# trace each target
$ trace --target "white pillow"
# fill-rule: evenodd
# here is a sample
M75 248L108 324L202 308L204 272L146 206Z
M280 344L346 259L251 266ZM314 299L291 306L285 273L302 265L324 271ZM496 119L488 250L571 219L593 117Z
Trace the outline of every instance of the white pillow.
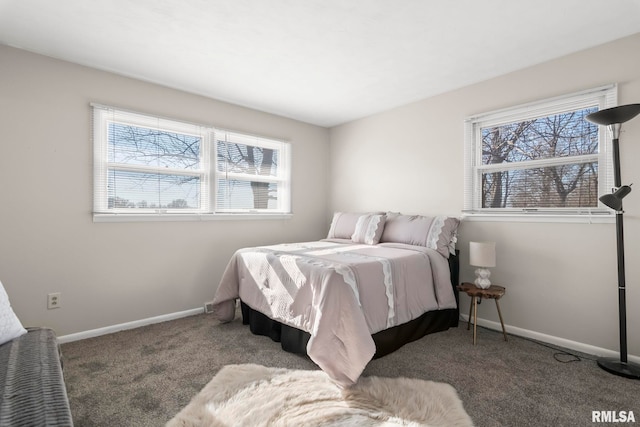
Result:
M355 243L362 243L370 245L378 244L383 231L386 215L368 214L359 217L356 224L355 229L350 239Z
M8 296L0 281L0 345L12 340L26 333L26 331L12 309L9 300Z

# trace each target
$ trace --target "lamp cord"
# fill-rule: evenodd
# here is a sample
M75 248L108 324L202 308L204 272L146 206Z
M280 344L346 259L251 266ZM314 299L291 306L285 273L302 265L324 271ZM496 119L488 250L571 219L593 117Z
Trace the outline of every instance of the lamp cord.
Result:
M568 363L579 362L583 360L597 361L598 357L590 357L582 355L582 356L567 350L561 350L556 346L551 345L541 342L537 340L521 336L517 336L507 333L508 335L522 339L533 343L556 351L553 355L553 358L557 361L561 363ZM482 328L489 331L500 333L500 331L496 331L492 329L482 326L478 325L478 327ZM563 358L567 357L567 359Z

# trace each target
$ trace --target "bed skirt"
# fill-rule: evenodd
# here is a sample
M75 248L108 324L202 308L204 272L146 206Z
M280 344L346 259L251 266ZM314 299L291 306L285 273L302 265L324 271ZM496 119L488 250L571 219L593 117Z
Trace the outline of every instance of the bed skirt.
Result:
M459 309L445 309L425 313L420 317L406 323L376 333L372 335L376 348L374 359L388 354L411 342L419 339L429 334L442 331L458 326ZM252 334L270 337L273 341L280 342L283 350L293 353L306 354L306 346L310 337L309 333L287 325L282 324L253 309L241 301L243 324L248 325Z

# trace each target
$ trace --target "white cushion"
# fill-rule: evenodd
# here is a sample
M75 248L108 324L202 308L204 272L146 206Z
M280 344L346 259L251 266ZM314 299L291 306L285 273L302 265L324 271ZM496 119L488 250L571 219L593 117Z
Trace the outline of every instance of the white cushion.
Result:
M386 217L385 215L371 214L363 215L357 220L355 229L351 237L351 240L356 243L362 243L370 245L378 244L383 231Z
M26 330L22 325L20 321L15 314L10 304L8 296L0 281L0 345L12 340L28 332Z

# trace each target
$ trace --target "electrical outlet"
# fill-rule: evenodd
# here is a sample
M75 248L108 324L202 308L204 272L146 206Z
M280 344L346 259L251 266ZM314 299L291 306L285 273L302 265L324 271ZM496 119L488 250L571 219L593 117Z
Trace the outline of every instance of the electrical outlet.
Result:
M55 293L49 293L48 296L47 303L47 307L48 309L52 309L59 308L61 305L61 294L62 293L59 292Z
M208 314L213 312L213 304L211 303L205 303L204 308L204 312Z

